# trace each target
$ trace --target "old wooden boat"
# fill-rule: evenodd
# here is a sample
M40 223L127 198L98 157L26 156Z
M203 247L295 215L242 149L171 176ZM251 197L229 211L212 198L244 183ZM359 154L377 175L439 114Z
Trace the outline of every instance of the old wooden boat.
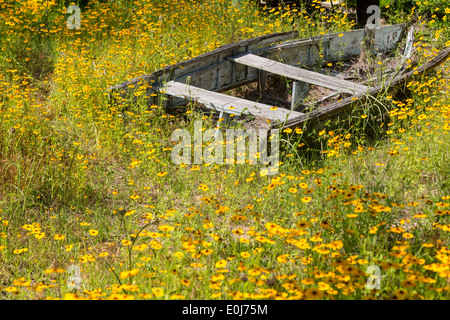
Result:
M163 103L168 108L179 106L194 101L201 107L214 111L221 117L232 114L239 116L249 116L273 127L281 128L298 126L308 120L320 121L350 111L355 103L371 96L375 96L383 90L395 90L413 76L433 69L448 57L450 50L445 50L428 63L405 74L405 61L412 55L413 29L407 32L405 24L370 28L330 34L304 39L298 39L298 31L266 35L223 46L213 51L162 69L148 75L141 76L109 88L110 100L127 99L132 102L138 98L133 94L144 84L146 97L149 104ZM267 79L272 73L292 80L290 105L280 108L278 103L265 103L260 99L254 101L231 95L229 90L253 83L257 83L259 92L265 93ZM347 73L326 71L326 66L338 64L352 66L348 62L363 57L365 50L372 57L377 57L380 67L371 78L362 83ZM399 42L408 35L403 55L395 66L386 67L386 56L398 48ZM327 88L327 94L315 102L306 102L312 87ZM372 81L378 77L378 81Z

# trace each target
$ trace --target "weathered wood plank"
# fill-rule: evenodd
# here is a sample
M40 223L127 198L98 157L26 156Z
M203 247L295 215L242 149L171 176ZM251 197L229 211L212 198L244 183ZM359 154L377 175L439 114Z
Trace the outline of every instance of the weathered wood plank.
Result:
M348 47L345 40L349 41L354 38L355 31L345 32L343 36L339 37L340 33L336 33L304 39L297 39L298 31L272 34L245 40L235 43L222 46L213 51L201 55L174 65L168 66L151 74L138 77L109 88L111 98L114 91L122 97L132 97L133 92L139 88L141 84L153 86L146 95L156 93L161 84L172 80L185 83L187 76L191 77L190 84L207 90L220 92L238 87L258 80L258 70L242 65L237 65L226 58L244 52L263 54L267 58L276 60L294 66L310 67L323 59L330 62L355 57L359 52ZM364 33L364 30L357 30L357 34ZM338 51L344 48L342 56ZM356 42L349 45L360 45ZM153 103L153 98L147 101Z
M206 90L178 82L174 81L171 81L166 84L162 90L165 94L176 97L191 99L205 105L208 108L221 112L225 112L231 114L250 114L262 118L269 119L273 121L283 121L295 118L301 116L302 113L281 108L273 108L273 106L268 105L219 93Z
M403 72L406 68L408 59L410 59L413 53L414 49L413 42L414 44L414 28L412 25L410 29L408 32L406 43L403 55L402 54L402 59L400 63L396 69L388 79L388 83L390 83L394 77Z
M258 79L258 89L260 93L263 93L265 90L267 82L267 72L263 71L264 70L259 70Z
M341 33L336 36L332 37L326 50L325 56L327 61L341 61L352 57L356 57L360 55L361 51L361 43L364 39L365 35L365 29L359 29Z
M305 99L308 97L310 86L311 85L305 82L296 81L293 83L292 92L291 109L294 110L302 104L303 104Z
M237 63L246 65L252 67L287 77L293 79L328 88L352 94L361 92L365 92L369 89L367 87L359 84L314 72L300 68L292 66L279 62L252 54L245 54L234 57L230 57L229 59Z
M398 43L404 29L404 25L391 25L393 26L388 26L377 28L375 28L374 43L374 49L378 52L386 52L391 50L395 48Z
M317 44L324 42L330 41L333 37L339 34L330 34L323 36L318 36L306 39L301 39L289 40L282 43L272 45L255 49L250 52L257 54L262 52L269 53L275 51L280 51L288 49L298 49L296 48Z
M411 79L415 77L419 77L427 73L436 68L450 58L450 48L443 50L435 57L427 63L414 70L402 75L397 76L388 84L381 84L375 87L371 88L368 94L359 93L354 97L350 97L343 100L312 111L306 114L305 113L296 118L289 120L281 126L282 128L298 126L309 120L314 121L313 125L322 122L327 119L337 116L342 113L348 112L353 109L354 106L365 101L370 96L376 97L381 92L388 94L396 91L407 83ZM274 123L271 127L277 127ZM357 100L354 99L356 96Z
M118 90L123 89L131 85L136 84L140 81L158 80L165 75L167 75L169 80L181 77L187 74L192 74L193 71L201 70L206 67L208 70L211 65L217 63L216 59L219 54L226 56L235 54L242 48L256 48L262 46L266 46L278 42L296 38L298 35L298 31L290 31L292 32L277 33L260 36L255 38L247 39L234 43L224 45L210 52L205 53L196 57L181 62L174 65L167 66L148 75L141 76L130 80L109 88L111 90Z

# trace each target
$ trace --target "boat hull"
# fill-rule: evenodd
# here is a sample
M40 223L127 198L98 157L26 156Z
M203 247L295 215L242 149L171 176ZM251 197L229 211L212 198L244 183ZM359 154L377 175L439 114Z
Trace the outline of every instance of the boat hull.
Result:
M142 85L148 87L146 93L150 104L160 103L159 99L153 95L159 94L165 83L172 81L184 83L210 91L222 92L257 81L260 75L260 70L244 65L233 62L230 58L243 53L250 53L293 66L308 68L330 62L345 61L358 57L361 53L361 44L367 35L367 31L362 29L336 33L310 38L298 39L298 31L266 35L223 46L213 51L159 70L151 74L138 77L113 87L108 88L111 98L114 93L125 99L135 99L132 94ZM375 45L374 49L378 52L390 52L396 47L403 35L405 24L391 26L386 26L375 30ZM180 103L171 103L176 105Z

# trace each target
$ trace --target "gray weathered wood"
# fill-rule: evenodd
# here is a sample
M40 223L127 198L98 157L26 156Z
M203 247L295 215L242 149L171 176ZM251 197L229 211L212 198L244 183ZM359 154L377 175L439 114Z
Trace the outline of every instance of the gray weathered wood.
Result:
M130 97L143 84L155 87L148 91L148 95L158 92L158 88L162 83L173 80L181 82L186 82L187 77L191 77L190 83L195 86L201 87L207 90L220 92L239 87L258 80L258 70L250 70L245 66L237 66L226 58L243 52L262 53L269 59L275 59L290 65L311 67L323 59L328 62L341 61L356 57L360 54L359 39L364 37L364 29L352 31L343 32L341 37L338 36L342 33L336 33L304 39L296 39L298 31L266 35L259 37L240 41L236 43L225 45L212 51L174 65L168 66L151 74L138 77L112 87L108 88L110 99L115 91L122 97ZM154 98L148 100L149 103L154 103ZM381 27L382 30L389 27ZM402 28L403 24L397 27Z
M247 53L242 55L228 58L235 62L280 75L293 79L328 88L352 94L362 92L366 92L368 88L362 85L348 81L339 79L289 65L265 58L252 54Z
M360 93L353 97L346 98L339 102L331 104L302 115L296 118L289 120L281 126L282 128L298 126L309 120L314 120L315 124L349 111L356 105L364 102L370 96L376 97L381 92L386 94L395 93L398 89L406 84L412 78L421 76L436 68L450 57L450 48L443 50L435 57L427 63L414 70L402 75L396 76L388 85L382 84L375 87L371 88L367 95ZM271 127L278 127L274 123Z
M150 86L146 92L148 104L158 103L158 99L164 99L164 95L158 94L166 82L190 83L191 88L203 89L201 97L209 108L223 108L223 102L230 102L229 98L213 96L217 103L212 103L207 99L213 92L221 92L241 86L259 80L259 88L264 90L264 77L266 71L244 64L232 62L232 58L244 54L263 55L266 59L287 66L288 74L294 70L294 77L287 75L298 81L298 66L305 67L311 67L325 62L344 61L357 57L361 51L360 44L366 32L362 29L347 32L331 34L304 39L297 39L298 31L267 35L223 46L215 50L177 64L166 67L148 75L141 76L115 86L108 88L110 100L116 92L123 98L131 98L130 102L136 102L137 98L133 94L141 85ZM304 78L306 73L312 79L311 83L321 85L328 83L327 87L333 85L335 90L361 95L367 91L367 87L323 75L309 71L303 70L301 81L306 82ZM380 27L375 35L380 41L379 50L391 50L399 42L400 38L398 31L402 29L404 25ZM280 109L274 114L282 113L275 117L269 106L250 102L246 100L237 100L247 107L249 102L254 111L250 112L244 108L231 113L247 113L278 120L285 119L290 110ZM303 113L293 112L288 117L290 122L296 117L304 117ZM172 105L185 103L185 99L179 99L173 98ZM230 109L223 112L230 113Z
M414 28L412 25L408 33L405 47L401 62L388 80L388 83L390 83L394 77L406 69L407 63L406 63L408 59L410 59L414 50L414 45L413 47L414 39Z
M377 28L375 28L374 43L374 49L378 52L384 52L389 51L395 48L399 41L402 36L403 31L404 27L400 25L391 25L393 26L388 26Z
M414 28L412 25L407 36L406 44L403 55L401 64L405 63L407 59L410 59L412 55L413 51L414 35Z
M305 82L298 81L294 81L292 91L291 110L295 110L299 105L304 103L304 101L307 97L309 92L310 84Z
M275 108L272 106L235 97L219 93L206 90L178 82L174 81L170 81L164 86L163 90L165 94L176 97L181 97L187 100L191 99L205 105L205 107L221 112L240 115L241 114L250 114L262 118L269 119L273 121L283 121L295 118L301 116L302 113L281 108Z
M258 81L258 89L260 93L263 93L265 90L267 82L267 72L262 70L259 70Z
M282 43L275 44L264 47L262 47L251 50L252 53L257 54L264 52L265 53L269 53L277 51L283 51L287 49L297 49L300 47L306 47L310 45L313 45L325 42L329 42L334 37L339 34L329 34L324 36L318 36L306 39L301 39L289 40Z
M162 83L175 79L186 77L191 75L194 82L202 73L208 72L212 69L223 68L229 69L233 64L226 60L226 57L246 50L251 47L255 47L266 46L278 42L294 39L298 36L298 31L270 34L250 39L243 40L236 43L224 45L212 51L174 65L167 66L150 74L137 77L112 87L108 88L109 92L119 92L121 96L126 96L132 94L139 87L140 83L158 86ZM230 80L230 84L223 84L222 90L226 90L234 85ZM218 56L223 56L222 60L218 62ZM215 83L213 81L208 81L207 84Z
M327 61L341 61L349 58L350 57L356 57L360 55L361 51L361 43L365 37L365 29L360 29L358 30L354 30L341 33L334 37L330 40L328 49L325 54Z

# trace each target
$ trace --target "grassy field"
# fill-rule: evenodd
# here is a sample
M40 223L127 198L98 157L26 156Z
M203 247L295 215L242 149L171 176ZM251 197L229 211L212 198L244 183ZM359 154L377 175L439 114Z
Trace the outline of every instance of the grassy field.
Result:
M107 87L210 51L222 45L265 34L298 29L301 38L355 28L345 9L322 10L318 1L312 1L316 10L311 16L295 8L258 9L254 1L241 1L237 8L229 0L191 1L184 0L92 1L81 11L81 29L68 29L66 8L70 3L42 0L0 1L0 299L450 299L450 99L449 61L427 76L417 77L407 85L412 96L399 101L389 96L380 96L337 123L332 122L320 130L284 130L281 135L281 155L278 175L260 176L260 164L176 165L171 161L171 134L177 129L193 130L194 120L203 120L203 127L215 127L215 120L190 106L183 114L169 114L159 105L146 106L145 101L125 109L108 104ZM424 63L450 44L450 8L445 1L416 2L406 13L382 1L381 13L389 23L415 22L418 63ZM381 269L380 289L369 289L366 285L373 264Z

